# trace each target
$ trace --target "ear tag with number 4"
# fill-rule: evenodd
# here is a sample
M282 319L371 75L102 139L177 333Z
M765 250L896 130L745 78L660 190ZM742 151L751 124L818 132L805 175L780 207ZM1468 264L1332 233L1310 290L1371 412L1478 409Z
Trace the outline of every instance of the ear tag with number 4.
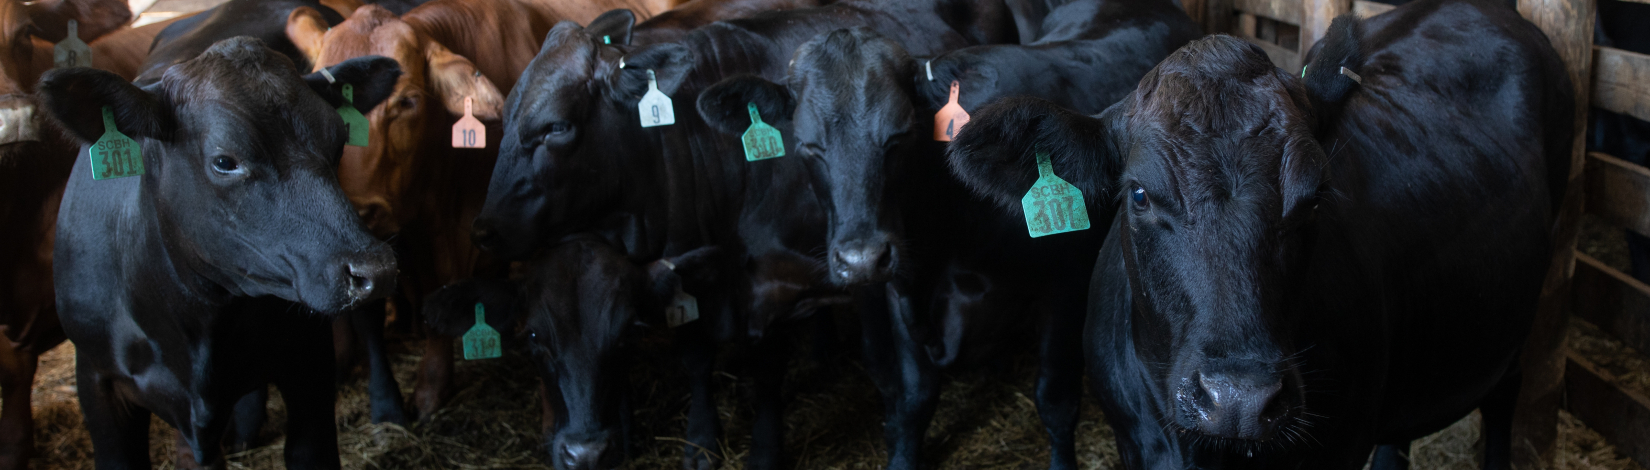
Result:
M754 103L748 103L747 106L752 124L742 135L742 140L747 161L754 161L785 156L784 145L781 133L776 129L762 121L758 109Z
M97 180L142 175L144 171L140 145L134 140L118 131L111 108L105 105L102 110L105 133L88 148L93 179Z
M953 81L950 86L949 99L948 103L937 112L935 119L934 141L951 142L956 135L970 120L970 115L958 104L959 90L959 82Z
M486 135L485 128L480 121L473 116L472 97L466 97L464 103L464 116L453 126L452 139L452 147L457 148L486 148Z
M476 322L474 326L463 335L462 340L465 360L471 360L497 358L501 356L500 337L496 330L489 326L485 320L485 308L482 303L477 303L475 307Z
M650 127L665 126L675 124L672 100L658 89L654 70L648 69L648 90L641 99L638 108L640 113L641 127Z
M55 45L53 55L55 68L80 67L92 67L91 52L87 44L78 37L78 23L74 20L68 20L66 38Z
M1022 207L1030 236L1035 238L1054 234L1088 229L1090 225L1083 196L1077 188L1054 174L1050 158L1047 153L1040 152L1036 154L1039 178L1022 200Z
M666 318L668 326L672 328L697 320L699 315L696 298L677 287L674 297L666 311Z
M368 130L368 122L364 115L353 106L353 85L345 83L342 87L342 95L345 102L336 109L345 123L348 131L347 145L365 147L369 144Z

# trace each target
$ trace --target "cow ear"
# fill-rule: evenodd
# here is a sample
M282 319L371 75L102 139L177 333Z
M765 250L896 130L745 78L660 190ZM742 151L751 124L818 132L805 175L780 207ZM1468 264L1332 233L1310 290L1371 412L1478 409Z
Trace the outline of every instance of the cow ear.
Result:
M37 91L50 115L80 141L89 143L97 140L106 132L101 112L104 107L110 107L119 131L130 137L165 140L174 126L170 114L163 109L157 97L111 72L97 69L77 67L49 70L40 80Z
M497 86L481 73L472 61L449 50L443 46L429 40L424 46L429 69L430 82L435 93L442 99L447 110L455 116L462 116L464 112L464 97L472 98L472 112L477 119L484 121L497 121L501 119L504 98Z
M1006 98L981 108L947 148L948 162L953 174L978 193L1017 214L1021 209L1020 201L1038 177L1036 153L1048 152L1055 174L1082 190L1087 201L1103 204L1113 200L1115 181L1123 165L1122 152L1118 150L1126 145L1126 134L1122 126L1123 111L1131 100L1127 99L1114 105L1097 117L1085 116L1044 100L1033 98Z
M643 46L636 49L621 59L622 68L618 69L611 79L612 98L624 105L635 105L648 90L648 71L653 70L658 89L666 95L673 95L693 66L694 54L684 45L673 43Z
M782 126L788 123L794 111L795 103L787 88L754 75L742 75L723 80L702 92L697 101L697 108L701 116L713 127L722 132L734 135L743 134L751 124L747 104L755 103L764 122L777 126Z
M311 88L332 106L336 107L343 104L342 87L345 83L353 86L353 106L364 113L389 97L402 72L399 65L395 60L380 56L365 56L348 60L330 67L322 67L325 72L319 71L307 75L303 78Z
M288 38L312 64L319 64L324 42L323 40L328 28L326 21L319 11L306 6L300 6L292 10L287 19L285 31Z
M726 251L715 245L698 248L677 256L664 258L649 264L646 269L647 283L651 299L655 301L659 308L643 308L641 315L644 322L650 324L664 324L664 308L670 305L678 289L697 291L709 288L717 282L725 268L723 264L727 262Z
M482 279L469 279L437 290L426 297L422 313L428 326L438 333L449 336L461 336L475 325L475 307L478 303L484 306L487 324L504 336L513 335L518 326L517 289L510 281Z
M609 43L615 45L628 45L631 39L633 27L637 21L635 15L630 9L616 9L605 12L591 21L585 29L586 33L594 37L601 37L605 36L609 38Z

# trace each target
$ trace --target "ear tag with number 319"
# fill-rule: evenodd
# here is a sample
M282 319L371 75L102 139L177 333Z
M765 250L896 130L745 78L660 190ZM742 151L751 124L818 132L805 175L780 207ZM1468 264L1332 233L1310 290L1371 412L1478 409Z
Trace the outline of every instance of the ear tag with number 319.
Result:
M1024 212L1029 234L1033 238L1060 233L1089 229L1090 225L1083 196L1077 188L1054 174L1050 158L1047 153L1040 152L1036 154L1039 178L1022 200L1022 208Z
M93 179L97 180L142 175L144 171L140 145L134 140L118 131L111 108L105 105L101 111L105 129L105 133L88 148Z
M348 135L347 145L362 147L367 146L369 142L368 131L368 120L353 105L353 86L347 83L342 86L342 95L344 99L344 103L340 105L337 111L346 124Z
M477 303L475 307L476 322L474 326L463 335L462 340L465 360L471 360L497 358L501 356L500 337L496 330L489 326L485 320L485 308L482 303Z
M675 124L672 100L658 89L654 70L648 69L648 90L641 99L638 108L640 113L641 127L648 127L665 126Z
M953 81L950 86L949 101L936 113L935 121L934 140L945 142L952 141L956 135L970 120L970 115L958 104L959 90L959 82Z
M674 297L666 311L666 319L669 327L674 328L698 319L699 315L696 298L677 287Z
M758 109L754 103L748 103L747 106L752 124L742 136L742 140L747 161L754 161L785 156L782 135L778 130L762 121Z
M67 20L67 34L65 38L54 46L54 66L58 68L79 67L92 67L91 52L87 44L78 37L78 23L74 20Z
M464 103L464 116L453 126L452 139L452 147L457 148L486 148L486 135L485 128L480 121L473 116L472 97L466 96Z

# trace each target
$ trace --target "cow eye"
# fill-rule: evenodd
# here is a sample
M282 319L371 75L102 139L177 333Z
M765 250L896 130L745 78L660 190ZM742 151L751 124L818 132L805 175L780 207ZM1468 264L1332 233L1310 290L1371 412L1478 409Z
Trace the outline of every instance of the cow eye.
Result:
M213 160L212 165L215 170L221 173L232 173L237 172L240 168L238 162L232 158L224 156L219 156Z
M527 330L527 334L529 341L535 341L537 340L537 336L536 332L532 330Z
M397 101L397 106L404 109L412 109L417 105L417 101L411 97L403 97Z
M1149 206L1149 199L1144 188L1135 184L1130 192L1129 198L1136 208L1140 208L1143 209Z
M549 125L548 132L551 134L563 134L571 131L572 127L571 123L565 122L556 122Z

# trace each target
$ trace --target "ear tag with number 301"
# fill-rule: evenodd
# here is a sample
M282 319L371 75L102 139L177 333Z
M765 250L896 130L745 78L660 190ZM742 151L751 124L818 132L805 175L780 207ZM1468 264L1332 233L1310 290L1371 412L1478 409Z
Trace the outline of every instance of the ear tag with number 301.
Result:
M452 147L457 148L486 148L486 133L485 128L481 122L473 116L472 97L465 97L464 106L464 116L453 126L452 137Z
M953 81L950 86L949 99L948 103L937 112L935 119L934 141L951 142L956 135L970 120L970 115L958 104L959 90L959 82Z
M368 133L369 129L367 119L353 105L353 86L347 83L342 86L342 95L345 102L337 108L337 111L346 124L348 135L347 145L362 147L366 147L369 142Z
M648 90L641 99L638 108L640 113L641 127L650 127L665 126L675 124L672 100L658 89L655 73L652 69L648 69Z
M752 125L741 135L747 161L754 161L785 156L783 139L781 134L778 130L762 121L757 106L753 103L748 103L747 105Z
M1090 225L1083 196L1077 188L1054 174L1050 158L1047 153L1040 152L1036 154L1039 178L1022 200L1022 208L1024 212L1029 234L1033 238L1060 233L1089 229Z
M465 360L471 360L497 358L501 356L500 337L496 330L489 326L485 320L485 307L480 303L476 303L475 308L476 321L474 326L463 335L462 340Z
M142 175L144 171L140 145L134 140L118 131L111 108L105 105L101 111L105 129L105 133L88 148L93 179L97 180Z
M91 52L87 44L78 37L78 23L74 20L67 20L67 36L55 45L53 55L55 68L82 67L92 67Z
M696 298L677 287L675 295L666 311L666 320L669 327L674 328L698 319L699 315Z

